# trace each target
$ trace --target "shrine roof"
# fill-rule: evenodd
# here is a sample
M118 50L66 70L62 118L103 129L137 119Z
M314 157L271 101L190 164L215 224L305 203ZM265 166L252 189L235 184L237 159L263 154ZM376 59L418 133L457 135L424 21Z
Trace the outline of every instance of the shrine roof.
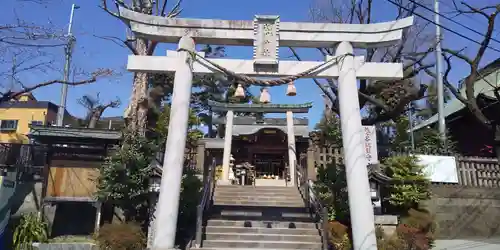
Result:
M301 104L255 104L227 103L223 103L212 101L208 101L208 105L212 108L213 111L223 111L232 110L235 112L251 112L274 113L286 113L287 111L291 111L294 113L308 113L309 109L312 108L312 102Z
M117 143L121 140L122 136L121 131L104 129L82 128L65 127L49 126L30 126L31 130L29 134L29 137L41 142L42 143L48 143L52 144L63 143L73 143L71 142L80 143Z
M286 126L287 122L286 123L286 118L264 118L259 121L256 117L248 116L241 116L239 117L234 117L233 120L233 125L255 125L260 127L271 126ZM308 126L309 123L307 118L294 118L293 120L294 126ZM226 122L226 118L224 117L213 118L213 124L225 124Z
M414 181L410 180L404 181L400 180L396 180L386 175L383 170L384 166L380 164L369 164L368 167L368 175L369 179L377 182L383 185L392 184L412 184L417 183L422 181Z
M198 141L198 144L204 144L206 149L223 149L224 147L224 139L220 138L203 138Z
M387 184L391 182L392 182L393 179L385 174L382 170L380 165L378 164L369 164L368 167L368 173L369 179L377 182L381 184Z
M286 134L288 133L287 126L267 125L261 126L263 125L238 125L233 127L232 135L234 136L249 135L255 134L261 130L270 129L275 129L280 130L284 133ZM299 136L304 138L308 138L309 136L309 131L307 126L294 126L294 132L295 136Z

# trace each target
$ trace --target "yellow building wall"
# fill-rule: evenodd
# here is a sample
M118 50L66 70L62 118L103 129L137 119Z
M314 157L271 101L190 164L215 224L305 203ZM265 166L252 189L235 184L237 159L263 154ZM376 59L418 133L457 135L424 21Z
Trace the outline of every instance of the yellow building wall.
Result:
M27 135L30 131L29 127L32 121L43 121L44 125L49 121L53 119L49 118L57 116L53 112L46 109L12 108L4 109L3 107L0 111L0 120L18 120L17 131L0 131L0 143L30 143Z

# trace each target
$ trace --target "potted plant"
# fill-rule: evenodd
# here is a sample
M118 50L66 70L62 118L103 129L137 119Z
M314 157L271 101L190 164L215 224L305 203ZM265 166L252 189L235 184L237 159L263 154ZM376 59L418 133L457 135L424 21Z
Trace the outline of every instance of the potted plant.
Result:
M13 238L13 246L15 250L33 249L33 243L44 243L48 241L47 224L43 220L33 213L32 213L22 215L19 223L14 231Z
M35 213L23 214L19 223L15 228L13 236L13 246L14 250L29 250L42 249L46 250L59 249L98 250L97 246L91 237L79 236L63 236L52 239L48 239L48 226L46 222Z

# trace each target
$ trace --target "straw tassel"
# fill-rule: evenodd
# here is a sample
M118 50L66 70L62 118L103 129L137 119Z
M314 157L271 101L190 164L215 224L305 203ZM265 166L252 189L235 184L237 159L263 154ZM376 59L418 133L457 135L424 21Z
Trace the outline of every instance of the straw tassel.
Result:
M296 94L296 86L295 88L294 83L293 81L289 83L288 84L286 94L288 96L296 96L297 92Z
M243 84L238 84L234 94L234 97L241 98L245 98L245 91L242 85Z
M259 100L260 103L265 103L263 104L269 103L271 102L271 98L267 88L262 88L261 90L261 94Z

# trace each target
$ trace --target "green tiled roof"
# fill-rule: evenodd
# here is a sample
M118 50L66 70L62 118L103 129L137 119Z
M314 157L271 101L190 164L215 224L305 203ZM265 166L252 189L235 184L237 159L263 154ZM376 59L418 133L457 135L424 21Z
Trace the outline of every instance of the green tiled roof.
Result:
M230 109L237 112L252 112L275 113L283 113L287 111L291 111L297 113L307 113L310 108L312 108L312 102L301 104L252 104L230 103L223 103L212 101L208 101L208 105L211 106L213 111L225 111Z
M101 129L80 128L64 127L37 126L31 126L30 136L35 138L40 137L47 137L70 138L82 138L89 139L112 140L121 140L122 136L121 131Z

